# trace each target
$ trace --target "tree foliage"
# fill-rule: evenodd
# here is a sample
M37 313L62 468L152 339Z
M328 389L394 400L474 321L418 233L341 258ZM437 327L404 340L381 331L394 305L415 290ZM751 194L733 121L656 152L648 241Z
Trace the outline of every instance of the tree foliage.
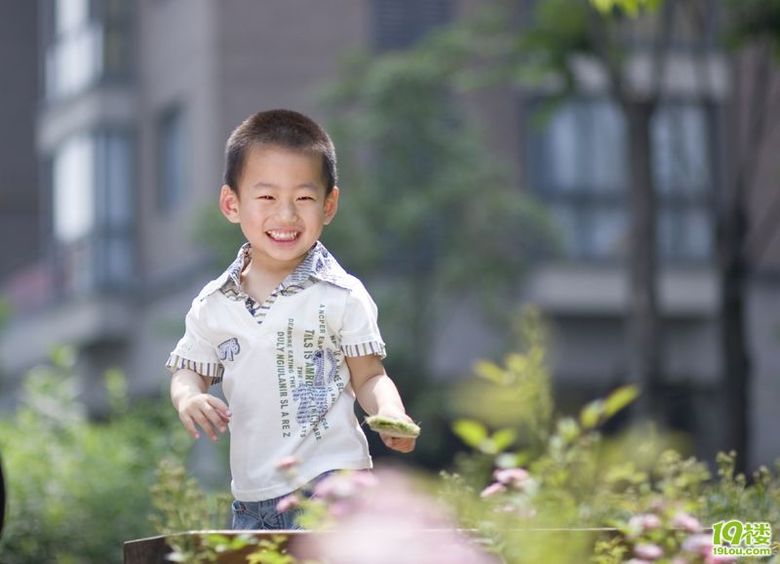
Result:
M477 295L504 312L532 261L557 249L556 236L545 210L513 180L505 164L487 148L478 128L470 120L460 97L463 63L456 44L445 35L433 38L411 50L354 57L339 80L332 85L326 98L331 118L330 126L341 155L342 206L337 219L324 236L334 252L352 269L365 276L383 279L379 297L398 320L394 342L403 344L416 363L424 366L432 335L436 310L442 296Z

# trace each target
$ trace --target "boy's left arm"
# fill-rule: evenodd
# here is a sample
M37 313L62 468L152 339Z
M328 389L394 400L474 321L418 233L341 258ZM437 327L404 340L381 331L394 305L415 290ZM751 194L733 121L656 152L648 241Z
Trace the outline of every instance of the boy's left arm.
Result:
M346 361L349 368L352 387L361 406L370 415L379 415L391 418L399 419L413 423L412 419L407 415L397 387L386 373L379 356L375 355L354 357L346 357ZM387 447L405 453L411 452L415 447L416 440L412 438L391 437L380 432L380 436Z

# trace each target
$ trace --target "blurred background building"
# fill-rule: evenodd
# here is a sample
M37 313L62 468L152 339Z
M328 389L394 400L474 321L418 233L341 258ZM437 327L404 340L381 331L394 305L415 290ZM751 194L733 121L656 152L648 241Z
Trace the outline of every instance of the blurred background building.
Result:
M85 396L98 414L101 408L102 373L109 367L122 366L134 394L158 394L168 383L162 365L183 329L183 316L201 284L221 270L193 236L202 209L215 204L221 180L223 145L230 132L244 117L262 108L290 107L328 121L316 92L338 75L344 54L358 49L381 51L406 48L437 26L470 16L481 3L474 0L334 0L329 2L226 0L43 0L0 4L0 67L5 78L0 101L0 214L2 295L11 310L0 337L2 403L9 404L20 379L58 343L77 346ZM519 185L531 188L550 210L562 235L563 255L534 269L520 300L538 304L554 325L552 360L556 387L564 403L590 398L624 381L628 363L623 342L628 287L625 268L629 164L620 156L627 141L625 122L616 104L602 93L597 85L559 107L544 128L533 127L531 113L544 99L540 93L495 86L470 98L469 108L484 126L488 146L510 164ZM660 196L660 300L662 315L664 391L675 428L694 434L698 454L709 455L722 446L723 417L713 202L730 150L723 123L732 77L725 61L715 58L712 90L698 91L679 75L674 96L661 108L653 125L654 169ZM780 451L777 433L780 380L776 375L780 329L780 255L775 244L751 269L748 321L754 376L751 397L753 464L770 462ZM432 365L440 380L494 351L489 334L466 311L454 311L433 349ZM768 170L754 196L754 210L765 211L778 186ZM680 49L709 49L708 42Z

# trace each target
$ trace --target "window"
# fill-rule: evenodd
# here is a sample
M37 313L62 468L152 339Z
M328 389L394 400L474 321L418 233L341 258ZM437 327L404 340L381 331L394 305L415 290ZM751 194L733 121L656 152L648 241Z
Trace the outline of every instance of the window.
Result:
M679 259L705 259L712 255L713 249L711 216L708 212L707 201L712 182L708 154L709 138L706 112L701 108L690 104L660 107L652 122L652 140L654 151L653 171L655 184L660 196L659 250L662 256Z
M130 135L124 131L99 130L70 137L56 150L51 159L52 224L54 259L61 292L70 295L124 287L131 281L134 264L134 235L133 231L134 207L132 195L134 186Z
M170 212L177 207L186 189L187 181L187 171L189 166L187 145L183 111L179 108L174 108L161 114L158 124L158 179L157 200L158 208L164 212Z
M449 21L451 16L451 0L374 0L372 8L375 48L380 51L403 49L411 46L432 29Z
M45 68L44 85L46 100L53 100L78 94L106 78L124 77L129 71L132 47L130 30L131 20L129 13L131 3L112 0L42 0L43 11L41 35L44 43Z
M52 98L74 94L89 86L101 72L102 29L90 21L89 0L53 0L53 41L46 53L46 73L45 80L47 97Z
M132 279L135 262L134 257L135 250L133 229L135 213L135 204L133 194L134 177L130 136L125 131L103 131L95 135L97 151L97 165L98 207L97 212L98 228L95 234L95 242L98 270L98 281L101 286L114 288L127 286Z
M59 243L73 243L88 234L93 229L95 216L94 157L94 146L91 138L84 134L71 138L64 143L54 157L53 166L53 207L54 235Z
M622 113L615 103L605 100L578 100L561 106L542 129L535 132L532 144L531 166L533 181L557 219L569 257L583 259L619 259L625 256L628 237L628 199L629 179L626 124ZM651 127L654 160L652 164L654 177L659 196L658 240L660 257L670 260L704 260L712 254L711 220L706 201L712 184L708 154L709 132L708 118L703 108L692 104L662 105L655 114Z

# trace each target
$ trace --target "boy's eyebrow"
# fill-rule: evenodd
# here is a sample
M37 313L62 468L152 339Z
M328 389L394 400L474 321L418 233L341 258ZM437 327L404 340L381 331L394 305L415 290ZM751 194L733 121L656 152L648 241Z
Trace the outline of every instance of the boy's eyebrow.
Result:
M251 186L251 188L261 189L262 188L271 188L276 189L280 187L278 185L271 182L259 181ZM303 188L312 190L316 191L321 187L314 183L306 182L294 187L297 188Z

